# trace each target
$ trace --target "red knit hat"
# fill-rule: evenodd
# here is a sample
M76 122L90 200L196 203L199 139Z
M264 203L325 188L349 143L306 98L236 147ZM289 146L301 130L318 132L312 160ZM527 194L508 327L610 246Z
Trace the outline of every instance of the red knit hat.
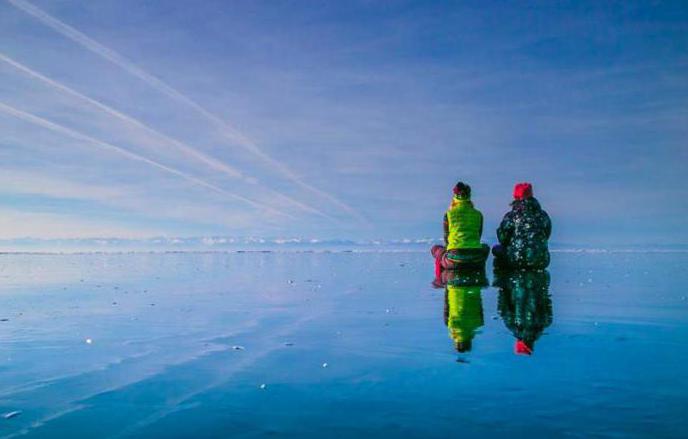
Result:
M516 354L527 355L531 355L532 353L532 348L528 346L525 342L521 340L517 340L515 344L515 352Z
M522 182L515 185L513 193L514 199L519 200L532 197L533 196L532 185L526 182Z

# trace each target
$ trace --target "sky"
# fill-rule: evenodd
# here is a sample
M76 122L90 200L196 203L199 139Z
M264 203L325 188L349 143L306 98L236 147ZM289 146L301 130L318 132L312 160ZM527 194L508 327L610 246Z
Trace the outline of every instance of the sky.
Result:
M554 223L553 241L574 245L621 245L688 244L686 174L688 157L688 2L618 2L578 1L544 2L266 1L0 0L0 241L21 238L66 238L182 236L297 236L325 239L384 239L442 237L441 221L454 185L459 179L472 185L474 204L485 214L485 241L494 242L495 228L508 208L514 183L528 180Z

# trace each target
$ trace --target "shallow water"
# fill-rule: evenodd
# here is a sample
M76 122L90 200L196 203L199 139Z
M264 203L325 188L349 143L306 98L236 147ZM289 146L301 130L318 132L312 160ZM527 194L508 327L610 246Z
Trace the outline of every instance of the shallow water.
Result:
M688 290L688 253L555 253L549 272L549 286L541 278L507 280L502 286L432 288L432 262L426 253L293 253L233 253L223 254L0 255L0 413L14 415L0 418L0 437L96 438L352 437L686 437L684 417L688 404ZM516 335L527 336L533 354L515 354Z

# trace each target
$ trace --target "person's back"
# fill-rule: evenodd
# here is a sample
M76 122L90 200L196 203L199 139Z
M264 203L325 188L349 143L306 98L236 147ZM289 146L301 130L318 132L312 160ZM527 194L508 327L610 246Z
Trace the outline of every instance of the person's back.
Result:
M480 242L483 225L483 216L474 206L471 200L471 187L460 181L454 188L452 201L444 216L444 238L445 246L435 245L430 251L436 261L436 275L439 276L442 268L447 269L453 269L461 267L483 267L489 253L489 246Z
M480 240L482 229L483 218L481 212L476 209L470 199L455 198L446 213L447 229L447 250L466 249L473 249L482 247Z
M541 207L539 203L532 195L532 186L527 183L521 183L516 185L511 211L505 215L497 231L497 235L500 245L492 249L495 257L495 267L500 268L525 269L543 269L549 265L550 259L548 248L548 242L551 232L551 222L549 216Z

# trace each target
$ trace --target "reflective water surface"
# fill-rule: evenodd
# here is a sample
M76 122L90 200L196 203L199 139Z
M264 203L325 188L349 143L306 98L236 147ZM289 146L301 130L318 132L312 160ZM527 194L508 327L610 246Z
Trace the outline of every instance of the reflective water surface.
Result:
M433 282L432 260L426 253L293 253L237 253L227 254L0 255L0 437L70 438L385 437L686 437L683 417L688 407L688 290L688 253L554 253L549 271L495 275L491 270L471 276L449 275Z

